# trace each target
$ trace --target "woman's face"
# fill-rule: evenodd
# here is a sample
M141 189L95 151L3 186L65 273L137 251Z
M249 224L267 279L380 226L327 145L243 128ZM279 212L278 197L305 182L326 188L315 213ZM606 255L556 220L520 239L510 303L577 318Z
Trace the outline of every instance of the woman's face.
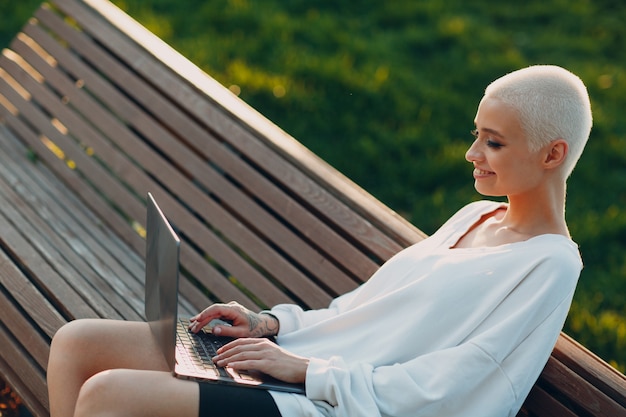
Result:
M476 128L473 132L476 138L466 153L466 159L474 165L473 175L475 179L475 187L478 192L486 196L511 196L529 193L537 187L541 185L544 171L541 164L541 151L531 152L525 135L520 124L519 119L514 109L504 104L500 100L491 98L484 98L479 105L475 121Z

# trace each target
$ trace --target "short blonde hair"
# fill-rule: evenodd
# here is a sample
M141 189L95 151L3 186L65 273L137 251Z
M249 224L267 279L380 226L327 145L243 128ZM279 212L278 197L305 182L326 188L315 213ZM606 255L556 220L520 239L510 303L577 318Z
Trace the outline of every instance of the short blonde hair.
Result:
M536 150L556 139L563 139L569 144L569 151L564 163L564 169L566 176L570 175L582 153L589 136L592 125L592 116L590 102L586 87L579 77L561 67L549 65L536 65L512 72L492 82L485 90L485 98L492 98L500 100L517 111L521 126L529 140L530 150Z

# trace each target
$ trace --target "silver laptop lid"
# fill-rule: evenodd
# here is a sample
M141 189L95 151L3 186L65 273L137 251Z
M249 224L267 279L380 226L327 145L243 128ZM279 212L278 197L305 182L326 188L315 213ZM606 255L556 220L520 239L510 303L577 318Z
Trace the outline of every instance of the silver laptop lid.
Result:
M159 207L151 193L148 193L147 202L146 249L145 276L145 316L149 323L153 335L160 346L166 360L172 372L175 368L175 352L179 263L180 240Z

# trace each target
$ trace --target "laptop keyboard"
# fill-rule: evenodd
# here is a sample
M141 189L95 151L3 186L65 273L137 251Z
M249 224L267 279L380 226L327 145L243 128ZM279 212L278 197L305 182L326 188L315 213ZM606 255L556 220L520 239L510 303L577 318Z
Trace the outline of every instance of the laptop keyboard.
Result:
M218 367L212 362L211 358L216 355L216 350L233 339L222 337L210 336L202 330L196 334L188 331L189 321L185 319L179 319L178 323L177 334L179 341L176 347L177 351L176 358L179 364L200 373L204 372L208 372L225 377L233 377L223 368Z
M229 379L234 382L251 386L259 386L262 382L258 374L252 371L238 371L228 367L218 367L211 361L219 348L233 340L233 338L216 336L203 329L197 333L193 333L188 330L189 319L180 318L177 323L176 364L176 371L179 376L193 379L208 380L215 379L220 380ZM304 393L301 387L296 390L292 388L286 390L280 386L272 386L272 389L284 390L288 392Z

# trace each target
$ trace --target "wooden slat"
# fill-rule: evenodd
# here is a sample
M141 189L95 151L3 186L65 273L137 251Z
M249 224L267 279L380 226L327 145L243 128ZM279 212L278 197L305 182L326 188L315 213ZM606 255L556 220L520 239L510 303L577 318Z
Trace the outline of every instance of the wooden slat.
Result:
M27 280L18 292L10 285L18 281L14 276L10 278L3 278L2 287L0 287L0 321L14 336L22 346L28 346L28 353L43 370L47 368L50 339L57 329L66 322L37 290ZM8 263L4 254L0 251L0 272L5 276L13 275L19 273ZM11 294L13 298L18 298L19 307L14 304L4 292L3 288ZM29 316L24 316L22 311L26 312ZM45 311L46 315L40 313ZM45 338L42 333L46 334Z
M558 340L552 355L562 363L622 406L626 408L626 376L615 369L593 353L564 333L562 333Z
M554 357L550 358L540 377L539 384L556 398L561 400L571 408L576 406L576 410L583 410L590 415L608 417L623 415L625 408L617 402L606 395L596 387L562 363Z
M64 307L59 314L53 304L58 304L62 301L83 302L76 295L60 278L56 277L54 271L45 269L44 263L36 259L43 266L39 270L53 277L53 285L45 286L43 291L37 287L35 283L31 281L31 277L27 276L5 251L9 250L8 246L15 247L22 254L22 248L29 248L21 238L15 232L2 213L0 213L0 219L3 223L3 232L0 238L0 280L1 287L8 291L20 306L32 317L36 318L37 327L51 338L54 333L65 321L63 314L67 314ZM77 306L76 310L68 308L69 312L80 313L86 312L94 316L91 309ZM43 277L46 283L50 281Z
M531 417L537 416L546 417L576 417L577 415L540 387L535 385L529 394L525 402L525 408L528 413L527 415Z
M0 325L0 352L0 367L6 368L6 372L7 382L17 389L19 394L34 401L28 401L39 409L43 408L48 409L47 396L47 392L44 372L26 356L19 353L22 350L17 347L16 343L6 331L4 327ZM37 403L41 404L38 407Z
M49 416L47 396L39 397L36 390L31 389L23 379L20 371L15 371L4 358L5 355L0 354L0 374L9 385L19 396L30 412L35 416L40 416L42 417ZM5 330L0 325L0 339L4 339L8 336L4 335ZM2 346L8 351L11 347L7 345Z

